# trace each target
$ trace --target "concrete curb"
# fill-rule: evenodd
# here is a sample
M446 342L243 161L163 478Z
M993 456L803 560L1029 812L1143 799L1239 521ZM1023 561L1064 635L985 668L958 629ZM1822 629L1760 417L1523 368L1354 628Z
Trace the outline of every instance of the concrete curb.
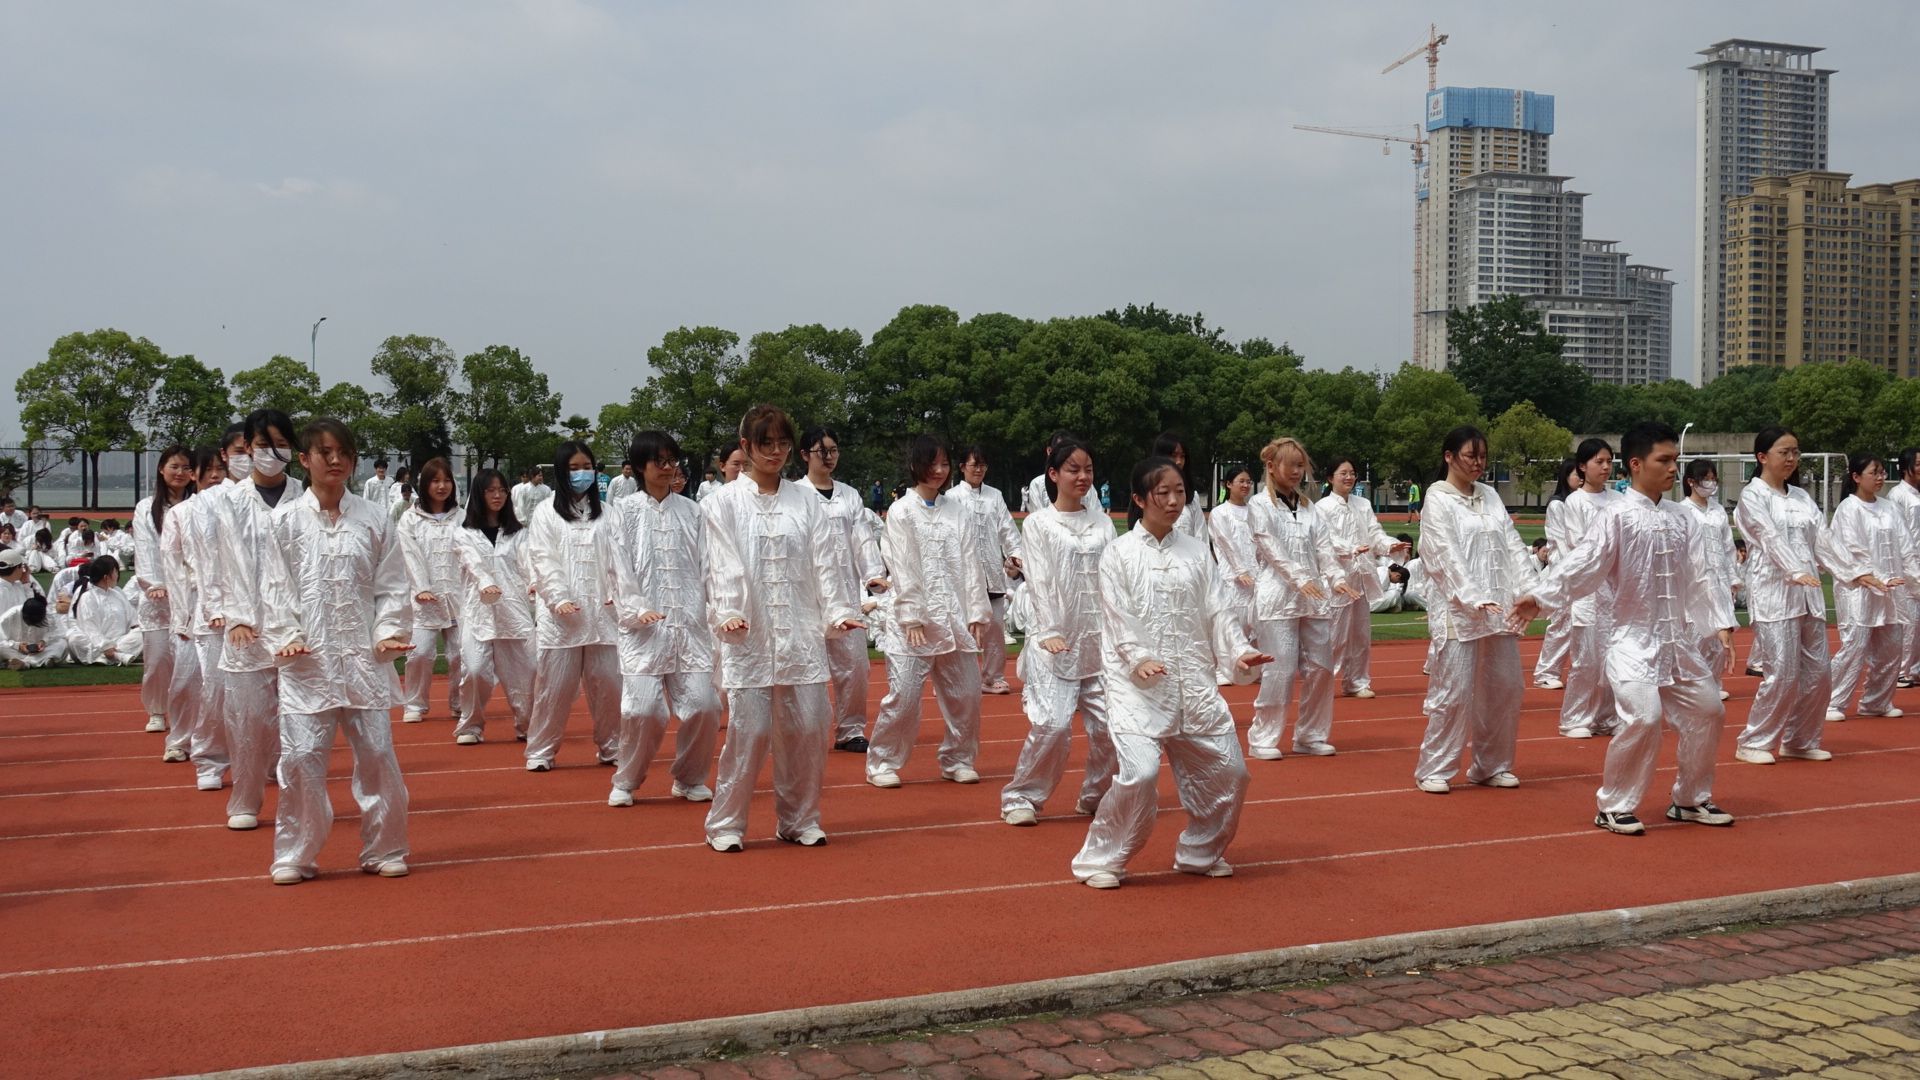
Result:
M548 1077L617 1072L693 1058L891 1035L935 1027L1006 1020L1039 1013L1080 1012L1181 996L1406 970L1577 948L1634 944L1741 923L1844 916L1920 904L1920 873L1622 909L1581 913L1212 957L1125 970L880 1001L860 1002L653 1026L245 1069L211 1075L231 1080L371 1080L375 1078L481 1078Z

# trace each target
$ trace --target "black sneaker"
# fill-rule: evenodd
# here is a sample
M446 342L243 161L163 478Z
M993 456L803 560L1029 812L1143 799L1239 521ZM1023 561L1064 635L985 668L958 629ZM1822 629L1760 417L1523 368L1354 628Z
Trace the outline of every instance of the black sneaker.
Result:
M1745 670L1746 676L1759 677L1764 677L1764 673L1761 669L1748 665Z
M1597 814L1594 822L1596 826L1621 835L1639 835L1645 833L1645 827L1634 814L1627 812L1602 812Z
M1684 807L1677 804L1671 805L1665 815L1669 820L1691 822L1713 826L1731 826L1735 818L1709 801L1704 801L1696 806Z
M835 750L853 753L865 753L868 749L868 741L864 736L856 735L833 744Z
M1904 689L1913 688L1916 684L1913 678L1907 675L1902 675L1896 679L1896 687Z

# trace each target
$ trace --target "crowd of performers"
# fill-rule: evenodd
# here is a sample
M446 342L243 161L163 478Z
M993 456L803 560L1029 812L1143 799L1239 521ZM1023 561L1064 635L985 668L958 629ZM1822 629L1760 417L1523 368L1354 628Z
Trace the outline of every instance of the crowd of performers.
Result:
M909 769L929 685L945 726L935 763L944 781L977 784L982 694L1005 694L1008 625L1025 631L1016 671L1029 731L998 805L1007 825L1035 826L1065 774L1078 715L1087 765L1070 805L1091 820L1071 874L1092 888L1117 888L1154 824L1163 755L1186 814L1174 868L1225 877L1253 760L1332 755L1335 698L1371 698L1369 612L1407 586L1409 544L1383 532L1348 460L1330 461L1322 497L1306 447L1284 436L1264 447L1258 469L1228 469L1223 502L1205 513L1180 438L1164 435L1130 473L1124 533L1100 505L1090 445L1065 432L1050 439L1017 527L982 450L914 439L907 464L912 484L881 518L836 473L839 439L763 404L744 415L725 476L686 498L682 450L666 432L640 432L610 488L585 442L559 443L550 490L537 470L516 486L494 469L474 475L464 507L444 459L348 490L359 460L353 433L337 421L255 411L218 448L162 450L154 493L134 510L129 553L88 552L42 595L25 544L0 547L0 655L12 665L143 660L147 730L166 733L164 761L192 763L200 790L226 790L228 828L256 829L269 783L278 783L272 882L312 879L333 818L324 775L336 733L350 744L365 872L407 874L407 795L389 720L425 721L437 655L445 655L455 744L483 742L491 709L523 744L527 772L553 769L576 696L585 696L596 758L611 768L608 806L629 807L673 724L672 796L709 806L704 839L716 853L745 850L754 780L772 757L775 838L808 847L827 843L820 800L828 752L863 753L868 783L896 789ZM1800 447L1790 430L1762 431L1735 516L1746 550L1738 555L1712 461L1680 462L1673 430L1643 423L1621 439L1626 488L1610 488L1615 448L1590 439L1564 469L1542 544L1524 544L1486 473L1487 438L1472 426L1448 433L1421 509L1418 583L1430 629L1425 733L1412 773L1419 791L1447 795L1457 778L1492 789L1518 787L1515 744L1524 678L1518 640L1532 618L1550 619L1534 684L1565 689L1559 730L1571 739L1610 735L1594 824L1635 835L1665 723L1677 732L1679 769L1664 815L1673 821L1730 826L1711 794L1740 593L1756 633L1749 665L1764 675L1735 755L1740 762L1827 761L1822 728L1849 713L1898 717L1892 693L1915 673L1920 454L1903 453L1894 487L1881 461L1856 457L1832 522L1796 483ZM1244 751L1220 686L1260 682ZM868 725L868 643L886 656L887 689ZM1830 660L1820 571L1832 573L1842 646ZM0 528L29 525L5 504Z

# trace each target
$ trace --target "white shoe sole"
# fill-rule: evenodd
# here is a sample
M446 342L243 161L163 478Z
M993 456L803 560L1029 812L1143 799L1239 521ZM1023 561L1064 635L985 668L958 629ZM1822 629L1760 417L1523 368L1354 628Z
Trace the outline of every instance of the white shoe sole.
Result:
M869 784L878 788L889 789L901 787L901 781L897 774L885 773L867 777Z

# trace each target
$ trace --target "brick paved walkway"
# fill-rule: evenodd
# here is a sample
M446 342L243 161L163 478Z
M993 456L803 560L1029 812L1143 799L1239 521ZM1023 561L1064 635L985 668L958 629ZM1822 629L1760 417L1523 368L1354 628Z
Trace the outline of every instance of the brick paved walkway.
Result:
M1128 1009L917 1033L897 1039L802 1048L732 1060L685 1062L639 1074L664 1080L828 1080L856 1076L1032 1080L1104 1074L1143 1074L1170 1080L1228 1080L1319 1075L1347 1078L1616 1077L1920 1077L1920 908L1677 938L1650 945L1549 954L1499 964L1368 977L1330 984L1188 997Z

